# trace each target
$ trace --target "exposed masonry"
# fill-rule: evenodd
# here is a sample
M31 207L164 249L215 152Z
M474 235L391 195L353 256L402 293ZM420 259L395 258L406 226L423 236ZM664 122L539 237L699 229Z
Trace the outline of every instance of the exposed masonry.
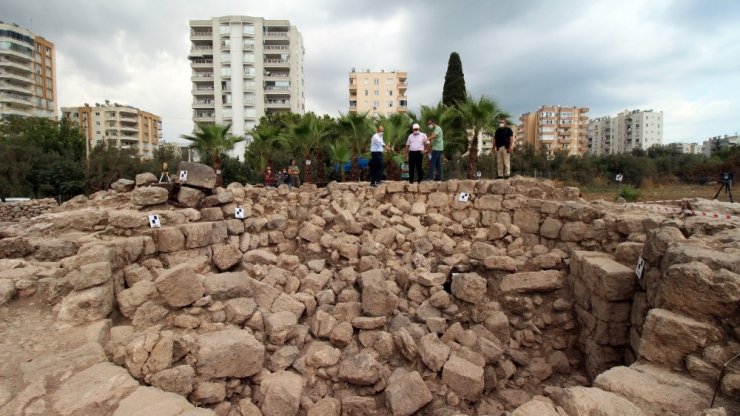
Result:
M225 415L454 414L579 415L592 410L623 415L699 414L708 406L721 364L739 351L740 235L736 223L633 212L609 203L585 203L576 188L558 188L549 183L519 178L508 181L453 181L413 185L394 181L375 189L359 184L330 184L327 188L269 189L232 185L205 197L206 192L185 190L191 208L174 208L162 203L168 196L153 188L139 188L129 193L101 193L66 204L63 212L43 216L6 231L0 242L0 256L25 260L0 260L11 267L0 275L8 303L18 296L45 296L55 307L57 321L82 325L112 317L112 325L103 343L108 360L126 369L135 382L186 397L191 403ZM738 372L732 368L722 377L719 402L730 412L737 410ZM157 213L163 228L150 229L146 216ZM646 263L640 280L634 270L640 255ZM245 220L233 218L236 207L245 209ZM143 391L128 389L121 397L143 395ZM459 201L460 192L471 195L467 202ZM85 239L72 232L80 230L90 233ZM56 238L38 236L52 231Z
M17 222L24 219L29 219L51 211L54 208L58 206L57 202L52 198L47 198L45 199L41 199L26 201L0 203L0 222Z

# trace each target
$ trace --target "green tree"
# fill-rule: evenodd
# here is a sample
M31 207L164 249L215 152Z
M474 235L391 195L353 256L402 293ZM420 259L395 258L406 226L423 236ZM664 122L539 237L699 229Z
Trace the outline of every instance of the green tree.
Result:
M492 130L494 124L503 113L494 99L483 95L476 101L469 96L466 101L458 105L456 109L458 115L461 119L468 130L472 131L472 136L468 150L468 160L467 179L474 179L478 170L478 139L481 133Z
M340 140L346 143L352 154L351 159L350 180L357 181L360 179L359 157L369 145L370 138L373 133L373 128L371 119L364 113L347 113L342 115L337 121L337 131Z
M456 52L452 52L449 57L447 70L443 88L442 103L447 106L455 106L464 103L467 98L467 94L461 60L459 54Z
M232 124L218 125L203 123L196 123L198 131L193 135L182 135L181 138L188 140L192 142L191 147L197 150L205 162L211 164L216 171L217 175L216 186L223 186L223 182L221 158L224 153L232 149L235 144L244 140L244 138L231 135L229 132Z
M260 175L266 170L267 166L273 167L273 160L277 151L280 147L281 136L284 132L284 128L277 124L268 123L259 124L252 133L253 139L247 148L246 153L246 158L250 166L257 169Z
M352 152L349 147L347 143L343 141L338 141L328 145L328 150L330 159L332 162L334 169L339 168L340 170L341 180L344 181L345 179L345 171L344 167L346 163L352 160Z
M311 165L303 163L304 169L304 182L311 183L313 179L313 161L320 167L324 164L324 153L322 148L326 140L330 137L333 124L330 120L320 118L310 111L302 117L297 123L288 126L286 134L289 146L298 160L299 165L305 161L311 161Z

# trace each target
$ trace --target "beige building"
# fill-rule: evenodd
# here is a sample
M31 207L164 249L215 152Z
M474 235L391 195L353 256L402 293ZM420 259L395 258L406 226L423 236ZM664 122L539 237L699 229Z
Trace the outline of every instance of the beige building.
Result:
M516 144L521 145L526 143L532 145L538 151L543 148L549 157L560 151L566 152L570 155L583 155L588 149L587 129L588 125L588 108L578 107L542 106L536 112L522 114L515 132Z
M587 131L589 153L596 155L627 153L635 149L647 150L651 146L661 144L663 131L663 113L650 110L626 110L613 117L601 117L593 120L589 123Z
M205 20L193 20L189 21L191 47L190 54L193 121L220 124L232 123L231 133L236 136L247 136L247 141L237 143L231 155L243 160L245 148L249 141L248 133L252 131L262 116L272 113L282 112L305 113L304 80L304 48L301 33L287 20L267 20L260 17L238 16L223 16Z
M26 29L21 28L14 24L7 24L0 21L0 119L9 116L33 116L51 118L55 118L57 109L56 92L56 62L54 45L50 42Z
M368 70L357 72L353 68L349 75L349 112L366 113L371 116L406 112L408 108L406 93L407 87L407 72L388 71L372 72Z
M153 157L153 151L157 148L162 137L162 126L160 117L134 107L106 101L103 105L97 103L93 106L86 105L79 107L62 107L62 117L77 123L87 140L87 153L101 142L123 149L135 149L140 158L149 159Z

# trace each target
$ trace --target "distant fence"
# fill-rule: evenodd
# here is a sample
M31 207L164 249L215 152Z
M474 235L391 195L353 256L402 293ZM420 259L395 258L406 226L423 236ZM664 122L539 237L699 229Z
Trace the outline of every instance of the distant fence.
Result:
M0 222L17 222L23 219L33 218L34 217L45 213L58 206L58 204L56 200L52 198L47 198L45 199L39 199L15 202L10 202L0 203Z

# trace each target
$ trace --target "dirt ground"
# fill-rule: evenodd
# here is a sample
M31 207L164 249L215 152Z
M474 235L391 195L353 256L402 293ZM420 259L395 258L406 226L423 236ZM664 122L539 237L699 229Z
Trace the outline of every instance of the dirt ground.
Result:
M718 184L696 185L677 184L675 185L655 185L642 188L638 188L639 194L637 201L677 200L685 198L697 198L712 199L722 185ZM612 201L618 196L619 190L618 185L613 187L597 189L581 188L581 193L586 200L590 201L602 199L608 201ZM729 194L724 190L716 197L720 201L729 202ZM736 202L740 201L740 188L733 188L733 200Z

